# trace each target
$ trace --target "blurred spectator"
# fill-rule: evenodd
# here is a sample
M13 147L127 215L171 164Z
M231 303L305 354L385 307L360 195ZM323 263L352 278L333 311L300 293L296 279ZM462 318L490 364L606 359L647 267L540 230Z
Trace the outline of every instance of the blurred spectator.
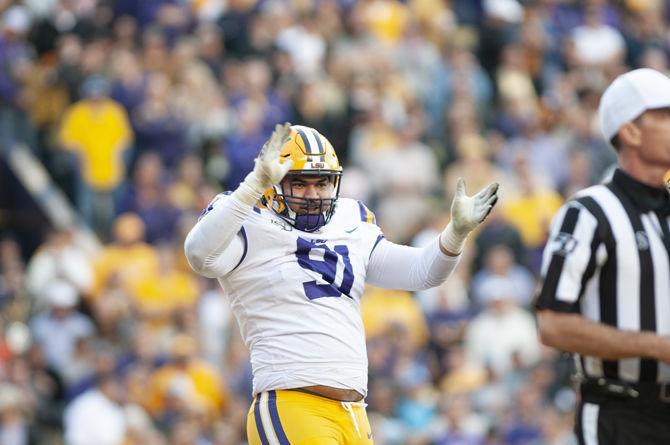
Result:
M114 275L89 299L90 309L98 327L98 331L99 339L112 347L121 349L127 346L128 337L132 334L135 321L132 317L132 311L131 298L126 288L124 289L118 275Z
M8 383L0 383L0 442L4 445L23 445L28 443L32 438L30 437L29 420L26 415L27 402L25 397L17 387Z
M409 433L407 429L400 420L395 415L395 411L398 400L399 391L392 380L377 379L371 381L369 396L367 400L371 409L370 420L372 426L373 436L376 442L391 445L400 445L406 443Z
M382 334L395 325L401 327L409 333L409 340L411 344L416 346L424 344L427 338L427 328L425 319L418 305L408 292L404 291L368 287L362 300L361 307L362 318L367 335L371 337Z
M484 259L489 250L494 246L502 244L510 248L513 254L515 263L525 266L528 266L527 257L527 247L524 243L520 233L515 226L503 218L502 212L492 212L482 230L478 233L475 241L476 249L475 257L473 259L473 271L479 271L484 265ZM502 200L501 207L503 207L505 198L503 196Z
M510 44L505 46L502 52L502 59L496 73L496 86L500 96L499 100L508 107L517 107L523 109L532 109L536 104L538 99L526 56L524 49L520 44Z
M240 59L249 54L252 53L249 38L250 23L253 17L253 13L258 0L231 0L227 5L226 13L222 15L217 23L223 31L223 40L225 44L225 51L233 58Z
M379 221L383 224L386 235L397 241L410 239L432 208L428 195L439 187L438 175L436 170L437 162L431 149L420 141L422 118L417 116L405 129L397 132L390 144L371 156L368 164L363 167L367 169L369 179L377 193L378 201L377 205Z
M203 163L201 159L195 156L188 156L182 159L177 169L176 176L173 183L169 186L169 197L172 204L181 211L188 213L200 212L202 209L198 198L198 194L206 184L206 180Z
M243 64L242 68L243 82L239 91L230 91L229 98L231 104L235 111L240 111L240 108L250 102L254 103L259 107L261 127L264 135L269 135L274 127L274 123L290 120L292 116L288 101L284 97L280 96L272 84L272 73L269 65L261 59L250 59Z
M488 285L489 280L499 277L507 278L514 288L514 296L517 298L516 303L523 307L529 307L532 299L535 286L535 281L531 272L523 266L516 263L513 255L513 251L507 246L503 244L491 246L485 254L484 261L484 268L474 275L472 281L472 293L476 301L483 301L482 289L485 289Z
M71 366L79 340L94 335L95 327L89 318L77 311L76 307L79 301L79 297L77 289L67 282L56 279L46 285L44 298L47 303L47 309L43 312L38 313L31 321L30 326L32 334L36 342L45 353L48 364L52 366L62 374L67 374L67 368Z
M222 73L223 65L225 58L223 37L221 29L211 21L202 21L199 25L196 31L199 58L204 62L211 71L215 79L220 78ZM205 0L199 2L212 4L217 3L223 7L223 0Z
M433 443L437 445L481 445L488 429L488 423L484 416L474 412L470 402L467 396L464 394L442 398L439 405L441 415L431 427L431 434L434 438Z
M207 284L204 290L201 290L201 295L198 304L198 314L200 322L199 341L201 345L203 356L209 363L218 368L223 367L225 358L228 356L232 333L234 329L230 304L226 296L216 284L214 280L207 280Z
M175 165L187 150L186 131L186 123L178 114L171 100L170 89L172 87L170 77L164 72L159 71L151 74L148 79L143 101L134 108L131 118L136 134L136 144L137 156L149 151L155 151L160 153L160 157L165 165L171 168Z
M145 242L145 226L141 219L134 213L126 213L118 216L114 224L114 242L108 245L95 260L96 285L93 297L95 298L103 287L107 286L110 280L118 280L121 288L130 293L135 282L145 276L156 273L159 267L158 258L154 248Z
M530 386L518 391L515 395L512 407L515 415L511 418L505 426L503 434L505 438L505 442L511 445L523 445L540 439L541 435L540 422L537 413L543 410L541 394L534 387Z
M25 267L20 250L20 245L13 237L8 236L3 238L0 237L0 306L7 315L11 317L24 317L28 315L29 307L29 300L27 297L25 289Z
M46 295L48 286L56 279L62 279L74 286L79 294L86 295L91 291L94 283L94 273L91 260L85 252L74 243L72 231L66 230L54 230L47 237L44 243L32 257L27 266L26 273L26 285L30 293L36 298ZM40 306L44 305L44 301L37 301Z
M480 363L473 362L467 358L461 344L454 344L447 352L444 359L446 371L444 373L439 385L441 390L446 396L464 394L477 390L487 383L489 375L484 366Z
M531 443L539 445L577 445L577 441L572 434L572 419L564 414L559 412L555 409L547 407L542 407L545 413L542 417L540 426L542 438L536 441Z
M13 5L3 11L0 17L0 77L0 144L4 150L19 141L36 150L36 136L34 128L26 113L27 99L24 82L34 69L34 51L27 39L27 34L30 28L32 19L28 10L23 5Z
M409 19L408 14L407 7L404 3L394 0L375 0L364 2L363 11L363 16L365 23L375 37L384 43L396 43L403 35Z
M324 62L327 47L326 42L320 32L320 28L317 22L316 10L303 13L299 20L295 25L288 27L277 35L276 44L278 48L286 52L292 58L292 64L295 68L295 72L299 79L307 80L318 77L323 71Z
M563 198L548 185L544 182L542 177L536 171L532 170L524 156L520 155L517 159L515 169L516 177L519 182L519 195L510 197L504 202L500 209L503 217L518 230L528 254L528 264L532 271L538 272L541 260L541 252L547 237L551 219L563 202Z
M455 152L456 158L444 172L444 184L446 192L446 196L454 196L455 188L458 177L463 177L469 190L478 190L485 186L493 180L499 182L502 186L506 193L508 193L510 180L506 174L496 165L491 160L491 151L488 141L475 133L463 134L459 139L455 141Z
M491 99L492 91L491 81L474 55L472 49L476 42L476 36L466 29L459 29L452 37L450 44L446 49L446 54L442 63L436 69L430 82L431 88L425 100L431 119L431 135L441 140L445 137L451 137L457 140L461 131L477 130L473 128L459 128L455 125L450 128L445 128L445 116L455 111L456 104L460 102L470 102L475 112L483 112Z
M233 116L228 106L227 98L223 93L207 65L194 60L190 60L178 71L179 81L173 94L175 110L181 118L185 120L187 127L186 138L190 151L199 151L211 144L218 144L231 130L233 126Z
M618 62L623 57L625 48L625 43L622 35L617 29L603 22L603 10L598 5L593 4L585 6L584 17L584 24L575 28L572 32L572 42L574 46L574 54L575 60L578 64L586 66L613 64Z
M192 310L195 306L198 296L197 281L193 276L176 268L176 255L174 247L168 244L163 244L157 249L158 259L158 269L153 273L149 272L137 278L131 286L131 293L136 309L146 316L156 321L169 319L172 314L181 311Z
M395 414L403 423L408 432L410 437L421 439L426 437L426 430L437 414L436 409L437 393L434 387L427 382L407 382L401 390L401 396L398 402Z
M78 337L75 341L72 353L69 358L69 362L66 367L62 369L62 375L64 382L67 386L71 386L75 383L90 376L94 370L95 351L90 337Z
M111 93L111 97L125 108L126 112L131 115L135 108L141 103L146 91L148 81L148 77L145 73L137 55L131 49L120 49L115 52L112 61L112 67L115 80L112 86Z
M584 99L585 104L580 106L570 106L564 111L565 119L572 130L569 142L571 149L569 156L569 175L560 186L561 195L568 198L579 188L584 188L585 184L591 184L599 182L606 169L617 163L614 150L606 143L602 139L599 128L592 120L600 97L595 91L584 91L580 94Z
M65 398L65 388L64 383L58 372L47 363L47 359L40 345L34 345L25 353L25 357L18 358L12 364L9 381L21 387L22 392L26 395L31 402L28 406L33 424L32 432L37 443L47 443L60 440L62 436L62 414Z
M80 210L102 239L108 239L114 212L113 193L120 184L125 174L125 167L123 159L123 151L127 149L133 137L126 113L120 105L108 97L110 87L108 81L103 76L95 75L87 78L82 85L83 100L77 102L68 108L63 119L59 134L60 141L64 148L76 153L81 167L80 173L82 181L80 185L78 204Z
M192 415L203 415L205 419L212 420L223 413L229 404L227 389L219 374L209 365L197 357L196 343L194 339L185 334L179 334L172 339L171 350L171 361L154 372L150 378L146 394L146 406L148 410L164 427L168 427L173 420Z
M96 387L86 392L74 400L65 410L64 417L65 440L68 445L88 445L93 443L103 445L124 445L126 430L126 422L122 405L122 389L114 374L97 375L97 382Z
M484 306L484 310L471 321L466 330L465 337L465 349L468 360L478 365L487 367L495 376L503 376L513 369L525 368L538 362L540 358L540 347L534 320L531 314L518 306L515 286L508 278L500 277L491 277L482 285L481 294ZM492 342L490 332L495 332L495 337Z
M144 221L146 241L150 243L166 242L172 240L175 234L180 212L171 202L169 193L165 193L165 188L169 186L161 157L157 152L146 152L138 159L132 182L124 184L117 195L117 206L119 214L131 212L136 214Z
M264 119L262 105L254 101L246 100L238 107L238 116L237 125L226 141L224 148L224 152L230 164L229 173L225 181L225 189L235 189L244 178L253 168L253 162L259 150L267 138L263 125Z

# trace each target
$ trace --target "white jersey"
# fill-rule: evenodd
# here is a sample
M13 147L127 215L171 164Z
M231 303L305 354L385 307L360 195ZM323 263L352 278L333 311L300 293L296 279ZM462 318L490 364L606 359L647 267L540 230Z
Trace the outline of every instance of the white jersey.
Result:
M367 268L371 252L383 237L370 212L360 202L341 198L330 222L315 233L298 231L270 210L255 209L243 224L240 233L245 242L245 250L239 263L233 270L218 280L231 299L232 308L240 326L243 339L250 350L254 379L254 393L276 389L284 389L316 385L353 389L364 395L367 390L367 358L364 330L360 314L360 299L364 290Z
M458 262L458 257L449 256L442 252L438 239L421 248L417 248L395 244L384 238L371 213L362 203L348 199L340 199L331 221L313 234L296 230L273 212L248 206L233 196L227 198L220 194L205 211L210 214L199 221L185 239L185 253L193 269L204 276L217 278L229 297L244 340L250 350L254 377L254 392L319 385L356 390L362 394L367 393L367 359L364 331L360 314L360 300L366 281L380 287L411 290L421 290L440 285L447 278Z

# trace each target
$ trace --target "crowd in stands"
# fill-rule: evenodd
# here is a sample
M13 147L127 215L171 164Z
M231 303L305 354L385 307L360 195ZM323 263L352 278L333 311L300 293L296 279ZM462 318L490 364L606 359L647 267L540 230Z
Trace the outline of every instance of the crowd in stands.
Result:
M103 243L95 253L80 246L72 230L24 222L44 218L0 208L0 445L244 445L245 423L251 397L250 359L219 283L192 274L182 252L184 236L215 194L238 186L276 123L287 121L315 127L332 142L344 167L341 195L363 200L373 211L388 240L418 245L432 241L444 225L457 176L464 176L470 193L494 180L501 183L501 200L481 231L472 236L458 270L441 288L415 293L368 288L361 305L367 333L370 375L368 410L376 445L575 445L571 431L575 399L569 359L539 344L531 307L550 218L569 195L607 176L616 158L599 133L596 112L601 92L614 77L629 68L647 66L669 73L670 38L667 1L649 0L0 0L0 154L18 145L28 147ZM12 202L9 189L0 184L0 203Z

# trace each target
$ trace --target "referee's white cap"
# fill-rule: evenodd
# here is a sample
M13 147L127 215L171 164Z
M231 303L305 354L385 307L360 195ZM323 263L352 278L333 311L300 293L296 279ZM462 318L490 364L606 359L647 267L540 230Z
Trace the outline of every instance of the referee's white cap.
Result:
M602 133L607 142L611 142L612 139L623 125L634 120L647 110L670 107L670 78L661 72L648 68L641 68L624 73L615 79L602 95L599 107L599 119Z

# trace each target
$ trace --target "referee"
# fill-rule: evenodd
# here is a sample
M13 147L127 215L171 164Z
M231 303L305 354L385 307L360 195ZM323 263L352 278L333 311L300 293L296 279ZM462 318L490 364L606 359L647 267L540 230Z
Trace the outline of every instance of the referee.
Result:
M581 378L581 401L577 412L575 429L581 445L670 444L670 197L663 186L664 173L670 169L670 78L652 69L638 69L621 75L604 91L599 110L602 133L617 151L619 166L610 182L580 191L560 210L553 222L549 241L544 251L541 288L536 303L539 330L543 344L574 353Z

